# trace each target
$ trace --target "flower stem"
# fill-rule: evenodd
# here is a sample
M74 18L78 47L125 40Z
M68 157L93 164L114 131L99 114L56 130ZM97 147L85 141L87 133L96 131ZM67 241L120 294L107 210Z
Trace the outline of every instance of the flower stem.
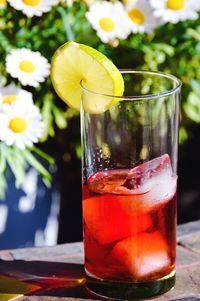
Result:
M71 29L70 25L68 21L68 16L64 8L63 7L59 7L58 10L58 11L60 14L62 18L63 24L65 29L66 35L68 40L74 40L74 34L72 30Z

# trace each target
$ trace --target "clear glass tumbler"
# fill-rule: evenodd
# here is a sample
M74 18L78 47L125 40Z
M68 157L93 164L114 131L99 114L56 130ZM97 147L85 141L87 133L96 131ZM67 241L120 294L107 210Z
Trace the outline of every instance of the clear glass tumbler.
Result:
M81 123L83 158L82 162L83 170L83 209L85 268L87 276L87 286L89 290L98 295L110 298L128 300L139 299L156 296L166 292L174 287L175 281L176 235L176 201L177 179L177 161L180 93L181 84L179 80L172 75L150 71L131 71L121 71L124 79L125 89L124 96L98 94L94 91L89 91L82 82L82 96ZM103 100L103 104L107 98L109 105L98 113L88 113L88 108Z

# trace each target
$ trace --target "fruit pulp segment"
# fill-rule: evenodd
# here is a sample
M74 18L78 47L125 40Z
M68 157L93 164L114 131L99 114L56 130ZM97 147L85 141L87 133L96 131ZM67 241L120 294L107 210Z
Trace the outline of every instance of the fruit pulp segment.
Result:
M145 193L125 195L113 193L104 193L105 177L110 176L109 180L112 190L114 185L118 185L123 186L127 176L127 171L112 170L112 171L101 172L93 176L88 179L88 185L84 185L83 206L84 228L85 266L87 273L91 276L99 279L103 279L126 282L143 282L161 278L169 274L174 270L175 264L176 236L176 179L169 179L165 186L159 185L154 185L151 190ZM98 193L91 190L94 186L94 177L98 188ZM102 185L102 193L99 192ZM161 181L162 176L158 178ZM124 180L120 179L122 176Z

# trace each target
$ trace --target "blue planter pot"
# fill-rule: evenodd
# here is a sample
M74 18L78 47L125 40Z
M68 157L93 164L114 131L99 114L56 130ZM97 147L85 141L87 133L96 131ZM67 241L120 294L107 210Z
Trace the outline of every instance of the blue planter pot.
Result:
M60 208L60 195L59 190L55 182L55 173L53 176L53 183L51 188L47 188L42 181L41 177L35 169L29 168L24 183L20 189L16 189L13 176L10 177L8 184L8 188L5 200L0 201L0 249L19 248L19 247L53 245L57 243L58 227L58 220Z

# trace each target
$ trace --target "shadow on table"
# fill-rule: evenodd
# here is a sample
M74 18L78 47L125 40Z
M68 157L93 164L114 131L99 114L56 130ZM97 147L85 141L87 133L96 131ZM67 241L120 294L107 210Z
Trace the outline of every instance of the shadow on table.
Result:
M20 295L33 296L54 296L65 297L84 298L86 299L92 296L87 291L85 285L86 280L83 265L79 264L54 262L34 261L24 261L20 260L12 261L4 261L0 260L0 296L16 296ZM10 300L8 297L4 300Z

